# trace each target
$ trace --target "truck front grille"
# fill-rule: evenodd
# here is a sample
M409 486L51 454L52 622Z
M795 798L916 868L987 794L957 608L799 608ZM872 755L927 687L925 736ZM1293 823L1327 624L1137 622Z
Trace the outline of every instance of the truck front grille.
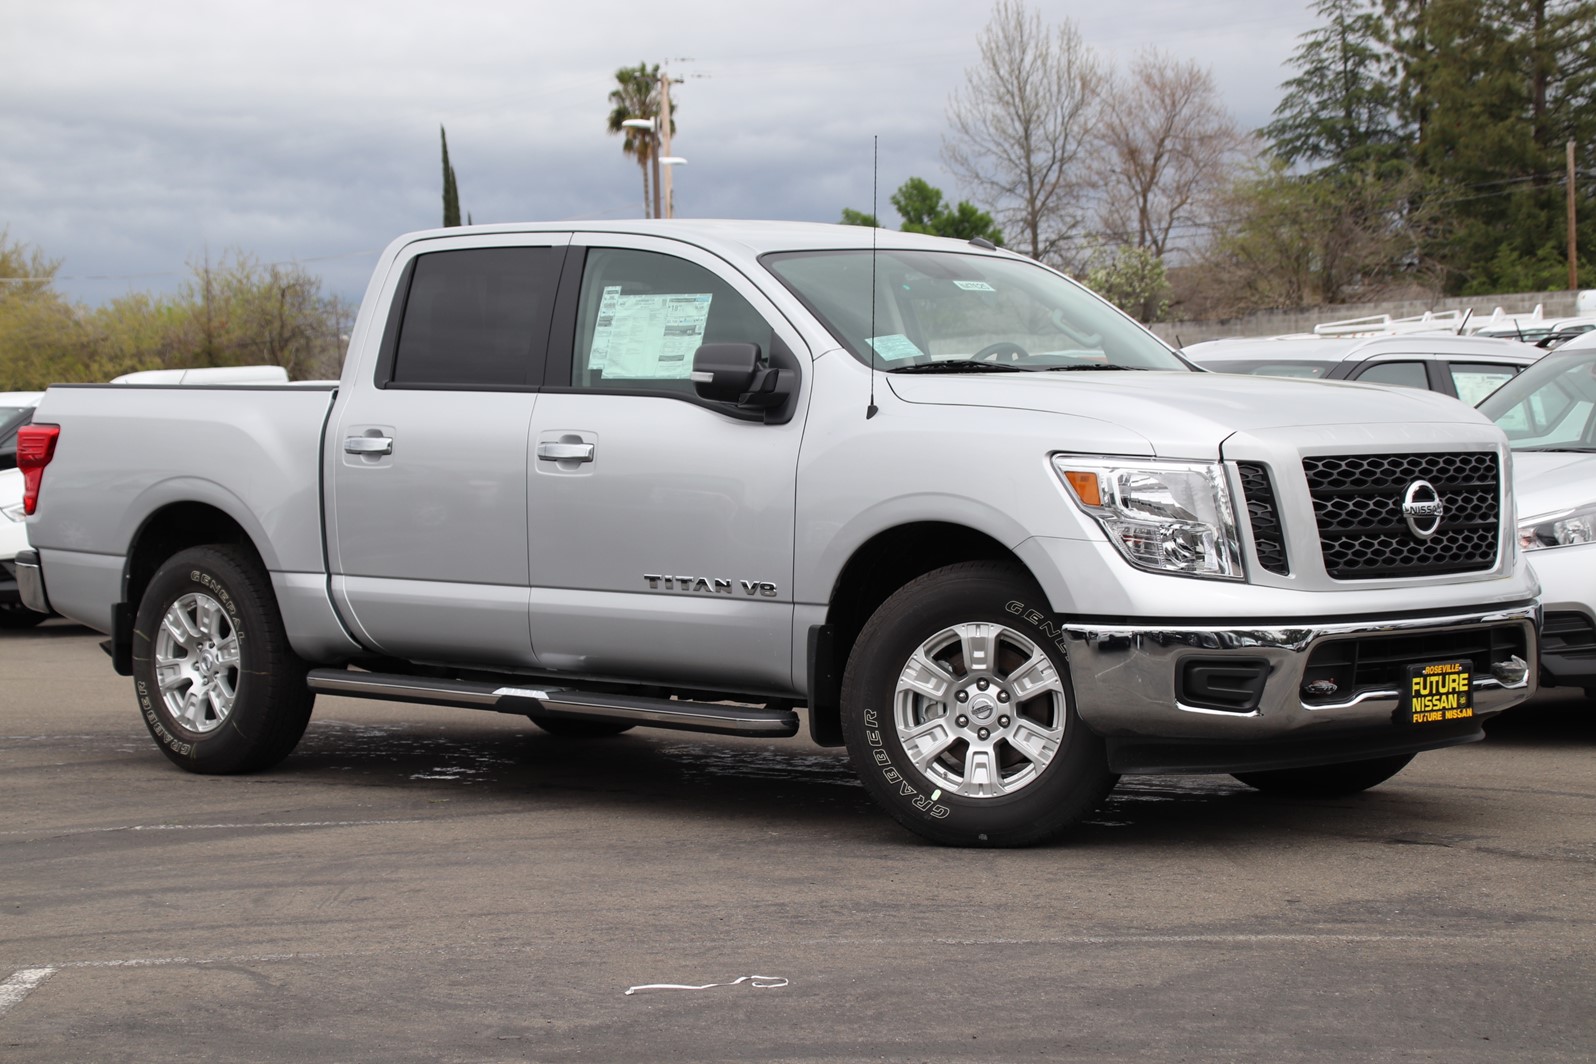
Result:
M1332 578L1346 580L1435 575L1486 570L1496 564L1499 535L1499 469L1495 452L1330 456L1304 458L1303 465L1316 517L1326 571ZM1414 533L1402 511L1405 495L1415 481L1427 481L1439 495L1443 512L1439 528L1428 540Z

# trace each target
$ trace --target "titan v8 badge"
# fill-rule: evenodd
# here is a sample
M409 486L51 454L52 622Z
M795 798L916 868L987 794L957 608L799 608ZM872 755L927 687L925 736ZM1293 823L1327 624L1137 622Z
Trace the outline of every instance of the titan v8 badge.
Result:
M726 579L654 574L644 574L643 578L651 590L671 590L704 593L734 594L739 587L746 596L778 597L777 585L769 582L744 580L734 581Z

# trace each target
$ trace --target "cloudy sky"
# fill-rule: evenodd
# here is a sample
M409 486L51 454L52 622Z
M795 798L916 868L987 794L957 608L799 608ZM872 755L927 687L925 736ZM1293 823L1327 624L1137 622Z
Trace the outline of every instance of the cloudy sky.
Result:
M837 220L842 207L870 208L872 136L880 142L880 202L909 175L923 176L955 198L965 195L939 161L947 101L977 57L976 40L992 9L988 0L653 0L451 0L252 0L0 0L0 229L62 261L59 287L72 298L92 304L132 291L170 291L182 283L190 263L238 248L264 262L301 262L336 293L357 299L378 252L394 235L441 221L438 126L446 125L463 208L477 221L641 217L642 177L604 126L615 69L662 61L677 78L676 188L678 216ZM1305 0L1030 0L1048 22L1071 19L1106 61L1122 63L1148 46L1211 66L1227 104L1248 129L1267 122L1298 35L1316 22Z

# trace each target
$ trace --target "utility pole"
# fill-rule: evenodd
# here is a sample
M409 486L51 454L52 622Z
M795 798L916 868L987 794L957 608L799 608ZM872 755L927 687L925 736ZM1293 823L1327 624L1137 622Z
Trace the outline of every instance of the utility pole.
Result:
M672 178L673 165L659 166L658 161L660 153L667 157L671 156L671 139L672 113L670 98L670 79L668 73L662 70L659 76L661 107L659 122L659 144L656 157L656 192L660 188L659 182L663 180L664 218L674 218ZM663 171L662 178L659 170Z
M1571 138L1566 144L1567 174L1567 214L1568 282L1570 291L1578 291L1578 276L1575 171L1575 141Z
M661 143L658 128L659 119L655 117L655 128L650 136L651 142L653 189L653 218L661 218L661 173L662 169L660 161L661 151Z

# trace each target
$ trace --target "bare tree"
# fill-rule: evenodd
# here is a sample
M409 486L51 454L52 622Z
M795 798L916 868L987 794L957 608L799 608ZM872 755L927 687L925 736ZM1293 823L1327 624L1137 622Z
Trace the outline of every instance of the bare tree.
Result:
M1038 14L1021 0L999 0L979 42L980 62L966 71L965 85L950 98L947 115L953 132L943 139L943 157L948 167L992 210L1014 248L1040 260L1068 266L1072 239L1084 225L1081 157L1087 142L1100 74L1099 62L1068 19L1049 32Z
M1099 226L1110 243L1146 248L1162 258L1183 229L1204 222L1215 192L1224 186L1248 141L1220 100L1211 72L1192 61L1179 61L1156 49L1147 49L1134 58L1128 76L1111 72L1104 80L1104 96L1097 126L1093 176L1101 194Z

